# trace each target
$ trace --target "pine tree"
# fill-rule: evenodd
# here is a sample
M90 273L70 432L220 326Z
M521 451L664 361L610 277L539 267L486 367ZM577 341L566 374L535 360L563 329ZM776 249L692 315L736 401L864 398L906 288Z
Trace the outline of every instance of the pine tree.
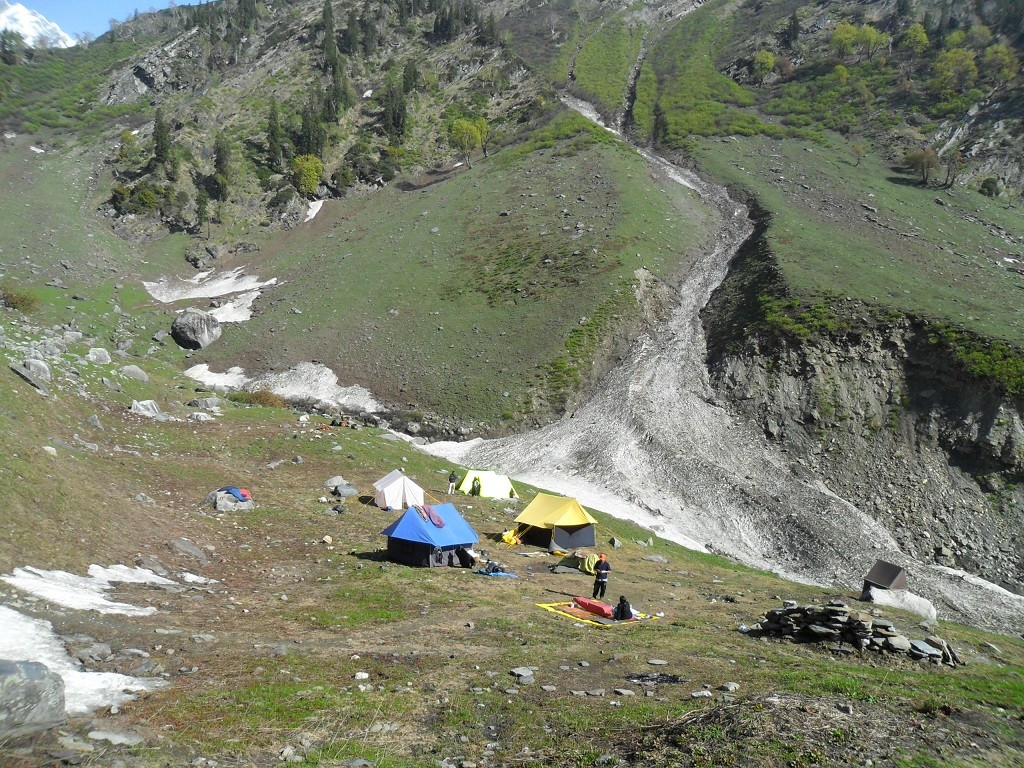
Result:
M332 6L332 0L324 0L324 4L322 18L322 24L324 35L323 47L324 61L324 71L331 72L336 65L335 63L338 56L338 50L335 37L335 31L334 18Z
M168 125L164 117L162 107L157 107L154 123L154 149L153 160L156 165L164 165L169 161L171 152L171 137Z
M269 112L267 135L268 154L271 165L276 169L280 170L282 166L284 153L284 133L280 124L278 108L276 101L272 101Z

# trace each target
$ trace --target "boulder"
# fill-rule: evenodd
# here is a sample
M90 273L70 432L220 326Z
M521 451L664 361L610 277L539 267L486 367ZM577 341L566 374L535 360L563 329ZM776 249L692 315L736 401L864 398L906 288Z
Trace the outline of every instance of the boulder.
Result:
M10 738L20 737L47 730L63 724L66 720L64 686L62 678L40 662L0 660L0 743Z
M159 421L167 421L169 418L167 414L163 413L158 404L153 400L135 401L134 399L131 406L131 412L149 418Z
M122 376L144 382L149 382L149 377L139 366L133 365L127 365L122 368L121 371Z
M171 335L174 341L183 348L192 350L203 349L220 337L222 331L220 322L212 314L196 308L187 308L176 317L171 326Z
M103 348L91 348L85 357L87 361L97 364L109 364L111 361L111 357L108 351Z
M37 379L48 382L52 379L50 368L44 361L37 359L26 359L23 364L25 369L32 373Z
M253 500L240 501L231 494L226 492L218 491L213 491L206 497L206 503L213 507L218 512L244 511L254 509L255 506Z

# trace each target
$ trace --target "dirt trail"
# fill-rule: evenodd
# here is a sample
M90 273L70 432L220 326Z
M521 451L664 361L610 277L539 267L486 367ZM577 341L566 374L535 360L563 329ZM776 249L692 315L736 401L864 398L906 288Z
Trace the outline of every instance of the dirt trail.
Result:
M908 568L912 590L935 603L939 616L1003 631L1021 631L1024 600L995 586L911 560L887 530L792 462L753 425L743 423L716 403L706 372L706 344L699 313L726 274L730 261L754 229L745 208L718 186L643 150L655 171L694 190L719 217L713 247L688 266L671 319L656 335L638 340L630 357L600 383L592 400L560 421L531 432L495 440L432 444L426 449L469 466L493 468L526 481L579 498L584 504L643 524L663 536L695 548L705 548L797 580L858 591L863 577L879 557ZM564 101L594 120L596 110L567 96Z

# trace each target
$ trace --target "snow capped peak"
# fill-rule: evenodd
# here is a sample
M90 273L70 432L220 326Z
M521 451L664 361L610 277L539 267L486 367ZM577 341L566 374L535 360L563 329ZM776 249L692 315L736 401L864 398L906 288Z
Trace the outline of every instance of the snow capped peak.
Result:
M68 48L76 45L75 40L56 25L37 12L30 10L19 3L10 3L5 0L0 0L0 29L8 29L20 33L28 47Z

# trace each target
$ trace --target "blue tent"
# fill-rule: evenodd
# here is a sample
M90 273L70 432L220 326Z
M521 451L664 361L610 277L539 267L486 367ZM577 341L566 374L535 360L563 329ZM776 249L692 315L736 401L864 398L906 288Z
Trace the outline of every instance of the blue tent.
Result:
M457 550L465 550L478 541L479 537L451 503L418 507L410 507L396 520L380 534L387 537L387 556L393 561L421 566L462 565Z

